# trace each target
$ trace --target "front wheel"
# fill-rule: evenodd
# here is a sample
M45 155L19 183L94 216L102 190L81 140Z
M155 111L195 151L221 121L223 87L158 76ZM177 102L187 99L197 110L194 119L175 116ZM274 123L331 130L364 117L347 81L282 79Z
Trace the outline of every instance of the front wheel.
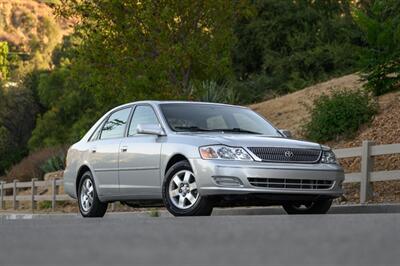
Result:
M79 208L80 212L83 217L103 217L106 212L108 205L108 203L101 202L98 197L94 182L94 180L90 171L88 171L83 174L79 184L78 195L78 200Z
M332 199L321 199L319 200L307 202L294 202L284 203L283 206L284 210L289 214L326 214L329 210L332 204Z
M169 212L175 216L207 216L211 214L213 207L208 199L200 195L198 189L196 179L188 161L181 161L172 166L167 172L164 180L162 190L164 203Z

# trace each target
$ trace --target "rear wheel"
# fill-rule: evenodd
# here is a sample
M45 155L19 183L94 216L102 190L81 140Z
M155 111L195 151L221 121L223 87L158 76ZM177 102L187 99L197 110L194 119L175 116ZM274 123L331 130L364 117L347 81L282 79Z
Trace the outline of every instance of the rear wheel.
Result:
M79 210L83 217L103 217L106 212L108 205L108 203L101 202L98 197L94 182L94 180L90 171L86 171L83 175L80 181L78 192L78 198Z
M320 200L313 201L307 202L291 202L283 204L283 207L285 211L289 214L326 214L329 210L332 204L332 200L330 199L322 199Z
M208 199L201 196L198 190L196 179L188 161L181 161L172 166L167 172L164 180L162 190L164 203L169 212L175 216L203 216L210 215L213 209L212 205Z

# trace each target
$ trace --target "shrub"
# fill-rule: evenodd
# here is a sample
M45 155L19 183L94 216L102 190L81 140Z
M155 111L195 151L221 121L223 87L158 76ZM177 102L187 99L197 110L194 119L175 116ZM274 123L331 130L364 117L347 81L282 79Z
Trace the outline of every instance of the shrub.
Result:
M238 102L238 96L234 89L226 83L220 85L216 82L211 80L212 81L204 81L191 86L191 89L195 95L197 100L209 102L225 103L234 104Z
M32 153L26 157L20 162L12 167L7 173L4 179L5 182L10 182L14 179L21 181L28 181L33 178L42 179L44 174L44 172L41 167L49 160L55 156L56 156L62 152L64 152L64 148L45 148L47 149L42 149Z
M362 124L369 122L377 111L377 107L376 103L370 94L362 90L353 91L343 90L332 92L332 95L323 95L314 100L313 107L310 111L311 118L309 122L304 126L305 136L309 139L316 141L323 142L335 139L341 137L349 137L355 133Z
M39 209L48 209L52 208L52 202L50 201L46 201L48 200L39 202Z
M59 171L65 169L65 154L60 152L60 153L54 156L49 159L43 164L42 164L40 168L45 174L47 173Z

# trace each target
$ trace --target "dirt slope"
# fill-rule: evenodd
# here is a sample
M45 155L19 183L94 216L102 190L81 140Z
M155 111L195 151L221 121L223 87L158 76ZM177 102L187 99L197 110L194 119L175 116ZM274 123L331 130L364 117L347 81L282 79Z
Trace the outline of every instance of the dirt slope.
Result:
M301 131L301 127L309 117L305 105L311 105L314 98L324 93L329 93L333 90L345 88L350 89L356 89L361 88L363 84L360 80L358 75L352 74L312 86L297 92L253 105L250 107L266 117L279 128L292 130L296 138L302 138ZM379 107L379 113L376 115L371 123L360 128L356 135L353 139L344 139L340 141L325 143L334 148L344 148L361 146L363 140L370 140L377 144L385 144L400 143L400 91L398 91L378 97ZM400 202L400 181L391 181L387 182L378 182L374 183L374 193L372 201L377 202ZM374 171L395 170L400 169L400 154L394 155L376 156L374 159ZM349 184L345 186L345 197L340 200L343 202L358 202L359 193L358 184ZM339 160L346 172L356 172L360 171L360 157Z
M0 41L7 41L12 51L30 53L33 49L39 45L46 45L51 46L51 43L60 43L62 36L63 36L71 32L71 21L56 18L54 14L54 10L48 5L40 1L30 0L0 0Z
M301 137L300 127L308 118L307 106L311 105L314 98L319 96L324 93L329 94L332 90L344 88L355 89L362 87L363 83L358 75L354 74L333 79L322 83L311 86L302 90L250 106L254 110L258 112L270 120L273 124L282 129L289 129L297 137Z

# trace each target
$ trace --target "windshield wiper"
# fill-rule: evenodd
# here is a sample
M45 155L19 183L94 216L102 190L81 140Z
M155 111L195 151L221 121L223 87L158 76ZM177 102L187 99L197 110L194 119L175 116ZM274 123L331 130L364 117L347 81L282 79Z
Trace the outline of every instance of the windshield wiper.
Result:
M241 133L258 134L263 134L261 133L252 131L244 129L238 128L232 128L228 129L212 129L212 131L217 131L228 132Z
M194 131L192 132L199 131L205 131L203 132L214 131L212 130L207 129L203 128L202 128L195 126L191 126L187 127L183 126L178 126L173 128L180 130L178 131Z
M184 131L189 131L194 132L198 131L203 132L230 132L239 133L258 134L262 134L262 133L251 131L239 128L217 129L211 129L201 128L196 126L192 126L188 127L179 126L173 128Z

